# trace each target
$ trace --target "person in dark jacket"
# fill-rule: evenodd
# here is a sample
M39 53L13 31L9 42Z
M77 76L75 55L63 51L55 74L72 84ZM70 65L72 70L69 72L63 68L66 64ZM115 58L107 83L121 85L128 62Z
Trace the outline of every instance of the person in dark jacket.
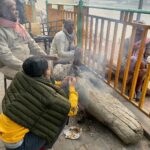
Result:
M6 150L42 150L47 148L51 148L57 139L60 133L64 127L68 119L68 116L74 116L77 112L78 94L75 90L74 86L77 80L73 77L69 77L67 80L69 85L69 96L67 96L60 87L57 87L62 84L60 82L56 82L56 86L54 83L55 81L51 79L51 70L46 59L41 57L32 56L24 61L22 68L23 68L23 72L18 72L15 77L7 91L3 99L2 104L2 108L3 112L0 116L0 138L3 142L5 144Z

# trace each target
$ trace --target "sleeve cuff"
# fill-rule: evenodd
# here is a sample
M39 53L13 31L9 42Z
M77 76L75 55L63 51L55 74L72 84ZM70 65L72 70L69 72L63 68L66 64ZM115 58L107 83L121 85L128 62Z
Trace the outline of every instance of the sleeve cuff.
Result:
M71 92L75 92L75 87L71 85L70 87L69 85L69 91Z
M57 86L61 86L62 82L60 81L55 81L55 85Z

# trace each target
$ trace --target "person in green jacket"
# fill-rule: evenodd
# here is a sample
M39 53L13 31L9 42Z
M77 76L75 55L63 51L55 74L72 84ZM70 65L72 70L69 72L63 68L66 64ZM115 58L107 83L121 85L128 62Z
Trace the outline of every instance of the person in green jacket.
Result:
M78 94L75 89L76 78L70 77L66 78L64 82L55 82L51 77L51 69L46 59L41 57L33 56L24 61L22 68L23 68L23 72L18 72L15 77L8 89L6 93L2 102L2 108L3 112L0 116L0 138L3 142L7 150L43 150L47 148L51 148L57 139L60 133L64 127L67 122L69 116L73 116L77 114L78 108ZM69 85L69 93L68 97L63 91L61 87L62 84L66 84L67 81Z

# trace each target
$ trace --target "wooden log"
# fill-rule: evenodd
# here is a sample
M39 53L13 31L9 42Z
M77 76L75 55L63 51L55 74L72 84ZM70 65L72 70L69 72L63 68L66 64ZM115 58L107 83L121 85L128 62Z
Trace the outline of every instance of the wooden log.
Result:
M79 97L80 103L84 106L86 110L98 120L110 128L125 144L132 144L137 142L142 138L143 134L143 130L141 125L133 113L126 108L121 102L112 95L113 91L113 89L112 89L108 86L101 80L97 77L90 71L84 67L82 65L82 70L79 71L79 75L77 78L77 89L79 93ZM57 68L56 71L54 67L54 75L58 74L62 76L63 72L59 72Z

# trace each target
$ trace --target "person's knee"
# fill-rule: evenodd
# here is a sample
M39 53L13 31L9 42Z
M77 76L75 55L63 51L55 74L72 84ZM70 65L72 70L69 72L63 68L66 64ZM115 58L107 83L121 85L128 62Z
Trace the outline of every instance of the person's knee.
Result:
M146 75L147 69L140 69L139 73L139 77L144 77Z

